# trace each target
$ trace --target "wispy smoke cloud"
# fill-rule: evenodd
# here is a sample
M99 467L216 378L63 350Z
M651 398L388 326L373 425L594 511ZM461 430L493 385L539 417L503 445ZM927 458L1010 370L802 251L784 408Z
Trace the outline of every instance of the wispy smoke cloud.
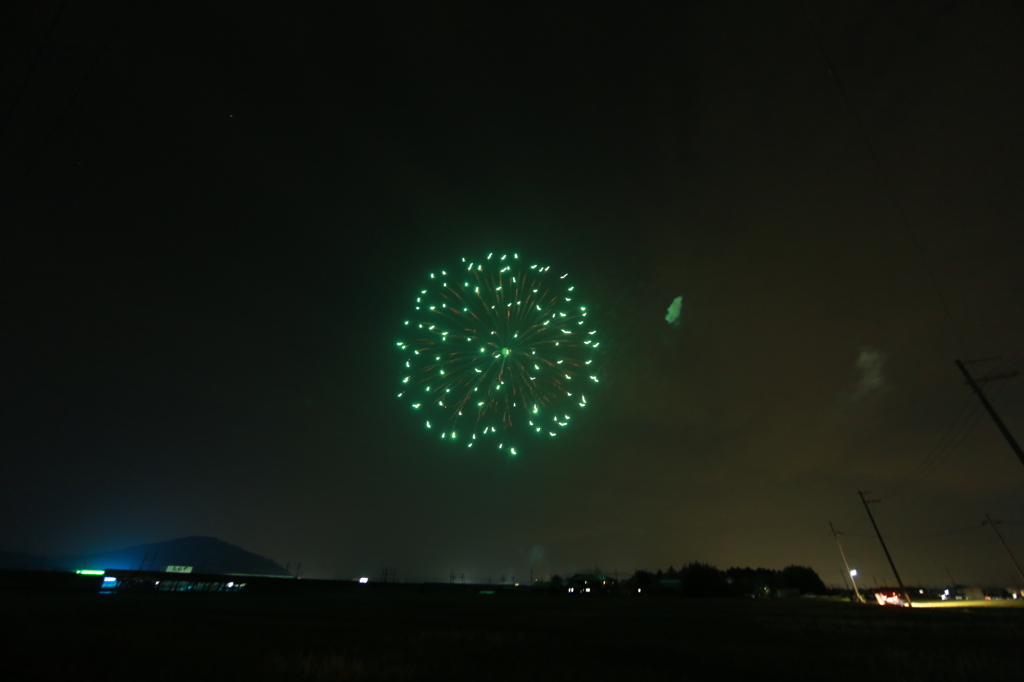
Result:
M863 347L860 352L855 365L855 370L858 375L858 379L851 392L850 397L851 402L859 400L870 393L884 389L886 385L883 371L887 356L876 349L871 347Z

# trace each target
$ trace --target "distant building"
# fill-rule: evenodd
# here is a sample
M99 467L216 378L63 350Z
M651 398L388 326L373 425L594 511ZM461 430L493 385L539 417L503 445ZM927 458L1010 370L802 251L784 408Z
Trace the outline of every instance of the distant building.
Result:
M576 574L565 581L566 591L573 594L604 594L613 591L617 585L617 581L613 578L607 576L595 574Z

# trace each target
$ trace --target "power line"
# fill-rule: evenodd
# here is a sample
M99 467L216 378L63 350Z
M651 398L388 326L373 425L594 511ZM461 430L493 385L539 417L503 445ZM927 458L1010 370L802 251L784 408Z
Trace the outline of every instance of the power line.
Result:
M1022 581L1024 581L1024 572L1002 536L997 527L1000 521L992 519L990 515L986 513L983 525L990 525L995 532L999 540L1015 568Z
M977 426L981 418L981 410L978 408L973 408L970 415L966 418L970 420L966 427L950 438L945 445L936 452L934 457L931 462L926 465L927 467L912 483L919 483L946 464L954 451L964 442Z
M802 0L798 0L798 5L809 28L815 44L825 63L850 113L857 125L866 146L890 198L896 209L901 222L909 237L927 276L938 301L952 329L954 340L963 348L963 338L939 286L933 270L924 254L920 241L892 184L876 150L857 111L853 105L845 87L825 49L817 32L807 13Z
M967 438L973 431L981 420L982 406L968 395L963 402L957 415L947 428L931 451L909 473L892 485L893 491L889 497L905 493L907 488L924 480L947 462L950 456ZM994 397L1005 387L1008 375L997 377L997 382L989 393ZM1002 363L1001 367L1019 361L1013 360Z
M906 488L919 482L932 473L943 464L953 450L963 442L976 425L980 417L980 407L967 396L962 402L955 418L949 422L946 428L940 436L937 443L931 448L920 462L901 478L889 486L893 491L889 497L906 492Z
M1007 378L1013 375L1002 374L998 376L984 377L976 380L971 374L962 361L956 359L956 364L965 377L969 385L975 393L1012 449L1024 466L1024 451L1018 443L986 397L983 388L978 384L991 380L999 380Z
M14 113L18 108L25 93L30 77L37 68L43 53L52 36L54 31L67 4L67 0L63 0L52 20L40 46L27 69L15 95L0 125L0 139L2 139L6 132L11 119Z
M983 527L983 524L976 523L971 525L955 529L927 534L921 535L916 535L898 536L894 539L903 540L926 539L937 537L943 537L979 529Z
M891 538L898 540L914 540L925 539L948 536L979 529L985 526L983 524L974 523L970 525L952 529L923 534L899 535ZM851 533L843 531L841 534L844 536L870 539L872 536L868 534L858 533Z
M68 113L76 102L85 85L91 78L99 62L120 30L130 10L135 5L135 0L130 0L125 6L113 28L106 38L69 99L48 131L46 136L26 166L25 172L21 178L15 185L10 195L11 202L20 196L40 158L46 150Z

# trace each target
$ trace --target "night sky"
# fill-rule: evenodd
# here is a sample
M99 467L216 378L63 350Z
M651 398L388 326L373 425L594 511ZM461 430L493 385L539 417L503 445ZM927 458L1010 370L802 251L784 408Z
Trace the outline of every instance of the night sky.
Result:
M50 554L85 553L193 535L215 536L280 562L301 562L308 577L377 576L386 566L408 580L486 579L677 567L694 560L729 567L811 565L828 584L842 581L831 519L866 587L894 582L857 492L865 490L900 573L910 583L1013 585L1015 572L983 514L992 513L1011 548L1024 555L1024 468L971 393L953 360L1002 357L970 368L978 376L1024 369L1024 82L1024 8L1016 2L825 2L603 3L517 5L501 3L212 3L196 14L186 4L13 2L0 9L4 65L0 82L0 296L0 549ZM569 429L523 448L518 456L441 442L398 397L403 358L394 345L429 272L493 252L513 251L571 275L602 336L601 383ZM1010 430L1024 442L1024 376L985 384ZM666 307L683 295L680 326L665 323Z

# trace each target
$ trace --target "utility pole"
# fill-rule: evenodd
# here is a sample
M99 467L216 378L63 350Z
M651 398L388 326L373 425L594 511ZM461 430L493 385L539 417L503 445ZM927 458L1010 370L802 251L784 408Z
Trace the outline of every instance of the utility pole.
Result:
M1019 564L1010 550L1003 537L996 527L1000 522L992 519L988 513L986 513L985 516L986 521L982 525L989 525L992 527L1014 565L1018 574L1022 581L1022 585L1024 585L1024 574Z
M983 377L975 380L962 361L956 360L956 364L966 378L968 385L972 388L1010 446L1024 465L1024 452L989 402L979 384L989 381L1017 376L1017 371Z
M843 549L839 540L839 532L836 531L831 521L829 521L830 528L835 539L846 571L846 574L850 576L857 601L862 602L864 601L860 594L856 585L854 574L850 569L844 553ZM844 584L846 581L844 575Z
M845 590L849 590L849 582L847 578L847 573L844 573L842 569L838 569L840 570L841 577L844 583Z
M144 557L137 572L141 572L144 568L147 561L150 563L150 570L152 571L155 563L155 559L157 558L158 552L154 551L145 553Z
M901 591L908 605L913 605L908 592L904 586L897 570L874 519L869 506L869 502L865 497L865 492L857 491L860 497L885 554L889 562ZM879 500L871 500L871 502L876 502Z
M951 582L950 586L953 587L957 584L955 579L952 574L949 570L948 567L944 567L944 569L949 577Z

